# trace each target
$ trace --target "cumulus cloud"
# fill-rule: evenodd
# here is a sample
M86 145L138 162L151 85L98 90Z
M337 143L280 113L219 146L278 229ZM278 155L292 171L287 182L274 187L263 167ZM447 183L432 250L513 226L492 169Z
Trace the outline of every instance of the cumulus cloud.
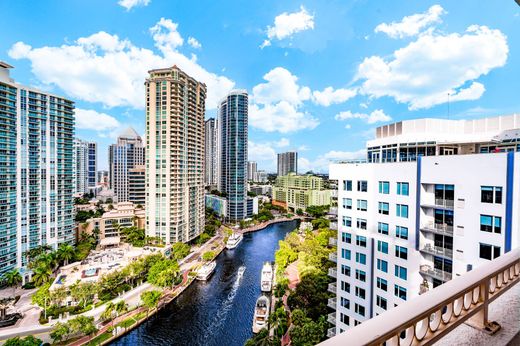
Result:
M385 23L381 23L375 28L374 32L382 32L393 38L402 38L417 35L424 29L434 24L441 22L441 16L447 12L439 5L433 5L426 12L403 17L400 22L393 22L389 24Z
M329 86L322 91L313 91L313 99L316 104L327 107L333 104L342 103L354 97L357 93L357 89L335 89Z
M132 8L138 6L146 6L152 1L150 0L119 0L118 3L119 5L123 7L128 11Z
M373 56L367 58L358 66L357 79L363 81L360 92L374 98L388 96L393 98L400 103L407 103L410 110L424 109L447 102L449 93L452 101L474 100L479 98L485 91L484 85L474 80L496 68L504 66L507 60L509 50L506 37L500 30L492 29L485 26L471 25L463 34L455 33L445 35L436 33L432 31L420 35L417 40L396 51L388 58Z
M32 71L39 81L45 85L58 87L71 98L91 102L101 102L105 107L128 106L138 109L144 109L144 82L148 75L147 71L151 69L169 67L174 64L196 79L206 84L208 88L206 106L209 110L216 108L217 102L233 88L235 83L226 77L208 71L198 64L195 58L185 56L176 49L183 45L183 39L177 30L178 25L170 20L162 18L149 30L160 54L148 49L135 46L130 41L102 31L86 37L78 38L74 43L51 47L47 46L36 48L22 42L15 43L9 51L9 56L15 59L30 59Z
M341 121L351 119L360 119L364 120L368 124L373 124L379 122L386 122L392 120L390 116L385 114L383 110L379 109L374 111L369 114L363 113L353 113L350 111L346 111L336 114L335 119ZM351 128L348 124L345 128Z
M298 163L300 171L312 171L318 173L328 173L329 165L332 163L343 160L351 160L362 159L366 157L366 149L361 149L356 151L330 151L322 155L318 156L318 158L314 160L310 160L304 157L299 158Z
M302 87L297 84L298 78L285 68L280 67L276 67L263 76L263 79L268 82L259 84L254 87L252 96L255 103L266 105L281 101L285 101L292 105L299 106L304 100L309 100L311 96L311 90L307 87Z
M94 110L90 110L78 108L75 109L76 128L79 129L89 130L104 131L113 130L121 126L121 125L117 119L105 113L100 113Z
M263 48L271 45L271 41L274 39L281 40L292 37L295 34L302 31L314 29L314 15L309 14L305 8L301 5L300 11L291 13L284 12L281 14L275 17L274 24L273 26L268 26L267 31L267 37L260 47Z
M189 37L187 43L193 48L198 49L202 48L202 46L200 42L198 40L193 37Z
M254 127L269 132L273 132L277 131L281 133L287 133L294 132L305 129L314 129L319 123L318 119L303 111L299 111L295 106L285 101L281 101L275 104L268 104L261 106L254 104L250 105L249 112L249 123Z

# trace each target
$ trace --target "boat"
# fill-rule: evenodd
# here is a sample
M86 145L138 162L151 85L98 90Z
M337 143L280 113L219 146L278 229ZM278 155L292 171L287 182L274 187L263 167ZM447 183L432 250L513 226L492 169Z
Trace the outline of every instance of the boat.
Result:
M197 272L196 280L206 281L212 274L214 271L216 267L216 263L217 262L213 261L203 265Z
M244 273L246 268L243 266L241 266L238 271L238 277L242 278L240 277L242 277Z
M270 301L268 297L263 295L258 298L256 302L253 323L253 333L259 333L263 328L267 328L268 319L269 315Z
M263 265L261 276L261 288L262 292L271 292L272 287L273 273L273 269L271 263L267 262Z
M226 249L233 249L237 247L242 240L243 239L243 235L241 233L235 232L229 237L229 238L226 244Z

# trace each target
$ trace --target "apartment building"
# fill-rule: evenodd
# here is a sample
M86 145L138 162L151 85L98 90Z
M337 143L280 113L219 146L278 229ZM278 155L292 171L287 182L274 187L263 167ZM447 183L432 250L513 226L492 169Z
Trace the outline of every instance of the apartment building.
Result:
M146 182L145 178L146 174L145 167L144 165L139 165L129 170L128 177L128 183L129 201L136 205L140 205L144 207L146 200Z
M205 185L208 186L216 187L218 183L218 175L219 171L218 166L218 120L214 118L211 118L205 121L205 151L204 149L205 157Z
M520 215L520 114L474 120L458 120L424 119L405 121L376 128L376 139L367 142L367 162L344 162L330 165L330 178L338 180L338 221L337 254L331 258L337 261L337 267L330 273L338 280L328 288L337 296L328 304L336 309L328 318L335 327L328 331L330 336L354 326L505 253L519 245Z
M94 190L97 184L96 178L97 166L97 144L94 142L85 141L75 137L74 142L73 160L74 168L74 193L78 193L82 194Z
M294 212L298 209L305 211L307 207L312 206L330 205L331 201L331 190L324 189L323 184L323 178L311 175L297 175L294 173L290 173L284 176L278 176L272 190L272 194L273 204L281 206Z
M298 169L298 153L294 151L279 153L277 156L277 176L284 176L290 173L296 173L297 175Z

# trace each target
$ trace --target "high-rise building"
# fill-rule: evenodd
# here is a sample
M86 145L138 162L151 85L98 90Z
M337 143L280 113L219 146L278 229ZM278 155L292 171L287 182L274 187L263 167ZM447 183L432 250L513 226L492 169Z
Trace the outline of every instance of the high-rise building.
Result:
M225 194L228 201L227 206L228 208L227 217L233 220L241 220L247 217L247 173L248 141L248 95L246 90L233 90L219 103L219 118L218 122L219 126L219 182L218 189Z
M298 165L297 167L298 156L297 152L293 151L282 153L278 153L277 170L277 176L284 176L290 173L298 173Z
M341 332L470 270L519 246L520 223L520 114L476 120L456 120L424 119L404 121L376 128L376 139L367 142L367 162L339 163L330 165L330 178L338 180L338 219L337 266L333 276L337 277L337 282L328 288L336 294L335 330Z
M218 183L218 122L215 118L211 118L205 121L205 186L216 186Z
M16 267L19 268L25 282L32 273L26 269L27 259L24 252L42 245L48 245L55 249L62 243L74 243L75 239L73 205L73 177L74 103L61 97L18 84L9 76L10 65L0 61L0 135L2 142L0 149L0 209L0 233L2 237L0 244L0 275Z
M109 146L109 166L110 174L109 181L111 189L112 189L117 197L118 202L125 202L129 200L129 182L128 178L129 174L129 170L139 165L144 165L145 161L145 149L141 138L133 128L129 127L117 137L117 143Z
M74 193L85 193L96 187L97 150L97 146L95 142L84 141L78 138L74 138L74 145L73 157L74 167Z
M95 188L97 185L97 175L96 177L97 171L97 143L93 142L89 142L88 145L88 185L87 185L89 189Z
M145 165L139 165L129 170L128 180L129 182L129 202L136 204L134 205L139 205L144 206L145 204L146 191L145 174Z
M146 232L148 236L160 237L165 243L186 242L194 239L203 231L205 214L204 187L204 149L205 125L204 120L206 92L206 86L188 75L177 67L151 70L145 83L146 88Z
M247 166L247 177L248 181L256 181L257 177L257 163L254 161L248 161Z

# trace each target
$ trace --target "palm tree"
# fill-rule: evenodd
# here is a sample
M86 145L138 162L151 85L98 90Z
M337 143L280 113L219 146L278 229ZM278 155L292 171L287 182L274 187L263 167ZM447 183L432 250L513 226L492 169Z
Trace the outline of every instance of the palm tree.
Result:
M41 263L33 270L33 274L32 277L34 282L36 286L40 286L48 282L49 282L50 278L51 278L52 272L51 268L45 263Z
M104 312L100 315L101 319L107 321L111 319L112 318L112 314L114 311L115 307L114 303L110 301L110 302L107 303Z
M69 244L61 244L58 249L57 252L59 260L64 262L64 265L68 265L69 261L74 258L75 252L75 250L73 246Z
M128 304L123 300L122 300L115 304L114 310L116 311L117 315L118 316L119 316L124 313L128 311Z
M13 287L13 296L15 295L15 291L17 287L22 281L22 277L19 272L18 269L14 269L8 272L7 272L3 275L3 279L7 285L7 286L12 287Z

